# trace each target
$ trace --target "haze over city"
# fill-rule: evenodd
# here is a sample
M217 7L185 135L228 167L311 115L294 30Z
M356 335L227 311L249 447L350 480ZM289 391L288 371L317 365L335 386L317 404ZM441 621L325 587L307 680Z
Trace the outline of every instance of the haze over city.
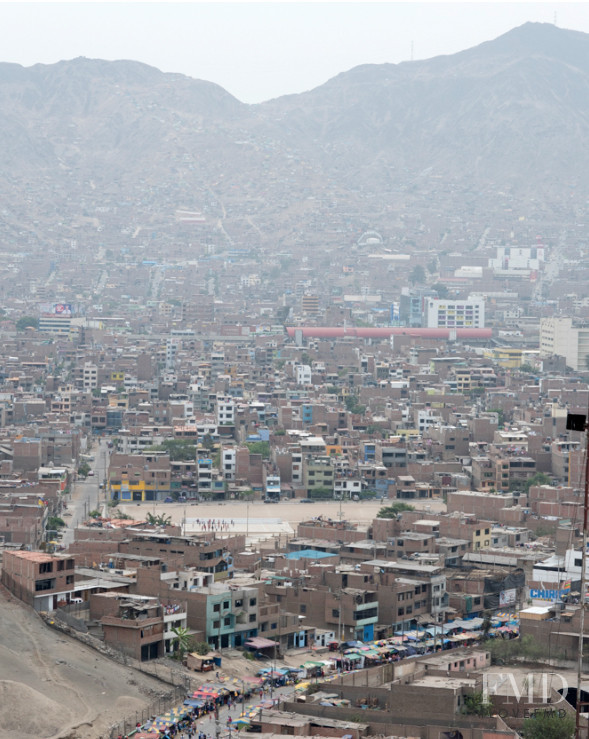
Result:
M291 735L332 739L581 739L588 726L578 695L589 693L584 653L589 492L589 42L583 5L307 4L82 4L1 6L0 137L0 733L4 739L233 739L251 732L264 739Z
M563 28L589 32L589 9L585 2L492 2L365 2L178 2L73 2L53 3L7 2L0 4L0 46L3 60L28 66L38 63L48 64L81 56L111 60L122 59L141 61L166 72L174 72L217 83L243 102L253 103L314 88L338 74L361 64L396 63L455 53L494 38L525 22L555 23Z

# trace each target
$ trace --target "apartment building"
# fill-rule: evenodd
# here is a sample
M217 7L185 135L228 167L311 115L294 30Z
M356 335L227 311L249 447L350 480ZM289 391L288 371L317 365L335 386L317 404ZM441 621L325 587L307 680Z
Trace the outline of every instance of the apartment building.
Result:
M18 598L31 606L37 611L52 611L60 605L68 603L76 590L75 581L75 557L65 555L51 555L43 552L31 551L13 551L5 550L3 554L3 564L1 580L3 585Z
M158 598L146 596L114 593L101 593L90 596L90 618L97 621L101 624L105 644L139 661L146 661L163 657L165 653L165 635L164 608ZM185 612L178 610L174 615L178 617L183 612L183 619L175 619L186 624Z
M455 301L429 297L424 302L424 312L423 325L430 328L483 328L485 324L485 301L481 298L472 298Z
M575 326L571 317L552 317L540 319L540 357L548 357L555 355L565 357L566 365L576 371L585 370L587 366L587 359L589 355L589 326L581 325Z
M107 480L107 490L112 500L129 501L135 501L139 502L161 500L169 495L171 488L171 469L169 455L155 452L147 452L141 455L113 453L110 458Z

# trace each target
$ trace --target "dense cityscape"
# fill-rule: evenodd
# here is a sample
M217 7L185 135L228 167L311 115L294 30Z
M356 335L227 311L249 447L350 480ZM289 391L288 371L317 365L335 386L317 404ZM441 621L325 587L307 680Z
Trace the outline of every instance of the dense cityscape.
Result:
M280 152L297 177L271 170L243 196L240 185L207 181L188 198L180 186L139 179L128 196L74 167L64 150L64 169L79 183L76 200L62 190L63 212L46 197L44 179L18 181L24 200L9 192L0 219L3 258L0 270L0 615L0 689L3 736L75 739L239 736L440 739L572 737L577 696L589 691L589 679L578 685L575 670L584 619L583 537L589 395L589 242L586 235L587 202L579 191L537 199L503 182L484 191L424 170L418 187L404 186L376 195L365 186L319 185L294 153ZM180 147L170 170L193 163ZM265 151L245 137L232 145Z

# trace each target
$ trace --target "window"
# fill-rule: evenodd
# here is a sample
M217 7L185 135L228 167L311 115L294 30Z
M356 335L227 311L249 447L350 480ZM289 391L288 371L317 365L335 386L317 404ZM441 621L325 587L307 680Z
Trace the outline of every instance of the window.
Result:
M257 602L256 598L251 598L249 603L250 605L251 606L255 606Z
M37 580L35 583L35 588L36 592L38 592L53 589L55 586L55 579L44 579L42 580Z
M225 617L223 620L224 627L225 626L230 626L231 620L231 618L229 617Z
M66 576L66 584L73 584L74 582L74 576L72 575L68 575L70 576Z
M42 574L47 573L51 573L53 570L53 563L51 562L45 562L40 564L39 569L39 573Z
M213 628L215 629L219 629L220 627L220 621L218 620L213 622Z
M306 604L300 604L300 612L301 614L305 614L307 612L307 608Z
M403 607L402 607L398 609L398 614L399 616L403 616L405 613L405 611Z
M332 609L332 617L335 618L339 618L340 614L340 613L339 609Z
M213 612L218 613L220 610L220 605L219 603L215 603L213 607Z
M256 614L250 614L249 617L249 622L251 623L256 621Z
M224 601L223 604L223 609L226 610L230 608L230 602L228 601Z

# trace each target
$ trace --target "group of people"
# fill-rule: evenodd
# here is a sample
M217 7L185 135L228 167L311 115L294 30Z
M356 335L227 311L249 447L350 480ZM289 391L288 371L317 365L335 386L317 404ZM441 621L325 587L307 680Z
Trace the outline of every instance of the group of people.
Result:
M234 527L234 520L216 519L201 519L196 518L196 525L200 527L202 531L228 531L230 527Z

